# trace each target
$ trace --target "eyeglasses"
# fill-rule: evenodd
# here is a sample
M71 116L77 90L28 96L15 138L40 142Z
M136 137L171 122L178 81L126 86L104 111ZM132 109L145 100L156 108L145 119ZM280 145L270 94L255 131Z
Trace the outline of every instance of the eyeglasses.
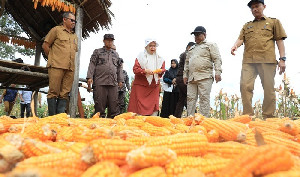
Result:
M68 19L72 22L77 23L77 21L73 19L66 17L66 19Z

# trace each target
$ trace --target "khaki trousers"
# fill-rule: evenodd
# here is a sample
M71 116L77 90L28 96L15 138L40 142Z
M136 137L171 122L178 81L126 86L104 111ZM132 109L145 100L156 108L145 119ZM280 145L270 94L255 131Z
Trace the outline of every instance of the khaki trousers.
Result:
M207 117L210 117L210 113L209 115L210 109L210 94L213 82L213 79L211 78L207 78L209 79L206 79L198 81L192 81L188 83L187 88L187 116L191 116L190 115L194 116L196 107L196 103L198 99L198 94L199 96L199 104L200 108L199 109L201 114Z
M71 90L74 78L74 71L64 69L52 68L50 68L52 67L48 68L49 84L49 89L48 93L47 98L53 98L68 99L69 93Z
M274 117L274 113L276 108L276 98L274 86L275 84L274 78L276 73L276 67L277 65L273 63L246 63L248 64L243 64L242 67L240 85L241 96L243 105L243 114L254 115L252 104L253 93L255 80L258 74L260 78L262 86L264 90L264 99L262 107L262 114L264 118L273 117Z
M4 111L6 112L7 116L9 116L13 108L14 104L14 102L4 101L4 107L5 107Z

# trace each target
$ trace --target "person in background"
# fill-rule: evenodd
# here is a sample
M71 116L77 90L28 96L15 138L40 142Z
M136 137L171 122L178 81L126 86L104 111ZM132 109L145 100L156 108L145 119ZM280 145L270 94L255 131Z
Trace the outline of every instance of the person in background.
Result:
M264 92L264 99L262 107L262 114L263 118L270 118L274 117L276 106L276 98L274 86L275 84L274 78L275 78L277 64L280 74L284 73L286 67L285 63L286 59L285 54L285 48L284 41L287 37L281 23L278 19L266 17L263 12L266 7L263 0L251 0L248 5L254 17L254 20L246 23L243 27L237 40L231 50L231 54L235 55L234 51L243 44L245 45L244 50L243 60L240 83L240 88L243 107L243 114L254 115L252 103L253 93L255 80L258 74L259 75ZM278 60L276 60L275 49L275 42L276 42L280 56Z
M176 106L178 101L179 90L176 83L176 76L178 72L178 62L176 59L172 59L171 62L171 67L165 73L163 77L164 87L164 92L163 96L162 107L160 116L166 118L167 118L171 115L174 115Z
M190 48L192 46L196 43L190 41L186 47L186 48L185 52L182 53L179 58L180 58L178 69L177 77L176 78L176 83L177 87L179 90L179 96L175 111L174 116L179 118L180 117L182 116L183 109L184 105L187 109L187 86L183 81L183 74L186 57L186 54L187 52Z
M4 101L4 105L5 109L4 110L6 114L6 116L10 116L11 112L16 101L18 95L18 91L15 89L11 89L7 88L9 89L4 90L3 94L1 96L0 100L0 104L2 103L2 99ZM16 86L15 84L11 84L10 87L15 88Z
M196 107L196 103L199 95L199 104L200 108L199 109L200 114L210 118L210 94L214 78L217 84L221 80L221 76L222 70L221 68L222 62L218 47L215 43L209 42L206 39L206 29L202 26L197 26L191 34L194 34L196 44L189 49L185 62L184 71L184 83L187 84L187 115L190 116L190 115L194 116Z
M47 97L48 106L48 110L49 116L65 112L68 97L71 90L74 78L75 60L75 55L77 51L77 47L78 39L74 32L74 28L76 23L75 16L72 12L65 12L63 15L63 25L57 26L51 29L46 36L42 47L48 57L47 68L48 68L49 84L49 89Z
M121 88L117 89L120 91L118 91L119 109L120 109L119 113L121 114L125 112L126 110L126 104L125 99L126 93L127 91L128 91L130 94L131 87L130 89L129 78L127 73L123 68L123 64L124 62L122 58L121 60L121 65L123 73L124 79L122 83L123 83ZM126 87L127 89L128 90L126 91Z
M135 79L134 79L130 96L128 108L128 112L132 112L136 113L140 115L150 115L154 116L158 115L159 105L160 80L160 79L165 71L165 62L163 58L155 51L158 46L158 42L154 39L145 39L145 50L139 54L137 58L133 67L133 71L135 75Z
M103 40L104 44L103 48L95 49L91 57L87 73L87 77L88 91L91 91L91 84L93 88L93 95L95 106L94 104L95 109L95 113L99 112L102 118L106 117L106 113L105 110L108 109L110 113L107 116L110 118L114 118L119 113L118 104L118 87L122 87L123 78L123 74L121 66L121 61L118 54L112 47L115 39L113 34L105 34Z
M31 106L30 106L32 95L32 91L22 90L19 91L19 95L21 102L20 100L21 114L21 118L24 118L25 109L26 111L26 116L27 118L30 117L31 111Z

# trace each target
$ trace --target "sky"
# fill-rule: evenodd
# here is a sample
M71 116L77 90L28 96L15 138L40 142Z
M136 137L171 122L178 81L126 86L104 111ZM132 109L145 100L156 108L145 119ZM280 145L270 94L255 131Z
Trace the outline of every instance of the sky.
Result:
M103 35L107 33L111 33L115 35L115 44L120 57L124 60L124 68L128 73L130 78L134 76L132 69L135 59L140 51L144 51L144 42L147 37L155 38L159 44L157 51L166 61L166 69L170 68L170 63L171 59L179 59L179 55L184 51L188 42L194 41L194 37L190 33L194 30L196 26L204 26L207 31L207 40L218 45L222 59L223 65L222 81L218 83L214 83L212 88L211 95L211 100L218 94L221 89L229 95L240 94L239 87L243 53L243 46L238 49L235 56L230 55L230 50L237 38L242 28L245 23L254 19L250 10L247 5L248 0L187 0L183 1L179 0L111 0L112 5L109 9L115 14L112 20L112 25L109 30L104 29L96 33L91 33L89 38L82 41L80 64L80 77L85 79L87 71L90 57L95 49L103 47ZM286 32L288 37L285 41L287 62L286 75L290 80L291 86L296 92L296 94L300 94L300 88L299 79L300 73L299 64L300 64L298 52L300 46L299 23L300 12L299 11L300 1L294 0L265 0L266 7L264 14L268 17L273 17L280 20ZM259 77L256 78L253 102L263 99L263 90L261 86ZM275 87L279 87L284 76L277 73L275 78L276 82ZM92 94L80 89L81 94L89 101L92 101ZM40 65L45 66L47 62L43 61ZM276 49L277 58L280 57ZM214 106L212 101L210 105Z

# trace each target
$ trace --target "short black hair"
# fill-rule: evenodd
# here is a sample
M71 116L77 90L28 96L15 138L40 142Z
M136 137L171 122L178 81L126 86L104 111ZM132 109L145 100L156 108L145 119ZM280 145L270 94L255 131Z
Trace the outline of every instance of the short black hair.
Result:
M69 14L71 14L75 16L74 13L70 12L64 12L62 16L64 17L62 18L68 18L69 16Z

